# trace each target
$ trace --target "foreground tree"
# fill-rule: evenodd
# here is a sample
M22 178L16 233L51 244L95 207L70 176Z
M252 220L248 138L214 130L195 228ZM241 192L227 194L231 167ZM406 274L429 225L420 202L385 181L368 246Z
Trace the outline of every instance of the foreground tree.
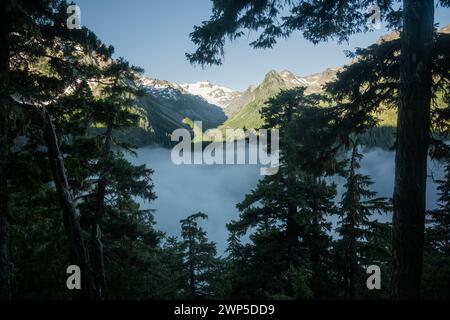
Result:
M244 30L260 31L260 36L251 46L258 48L272 47L276 42L277 38L290 36L295 30L301 30L305 38L315 43L333 38L344 41L353 33L369 30L367 10L374 3L379 5L382 16L388 21L391 28L402 28L401 38L400 91L398 103L398 113L396 171L394 199L393 276L393 297L399 299L416 299L420 297L420 288L423 256L427 155L430 139L430 120L432 47L434 28L434 0L403 0L402 12L393 9L394 5L401 1L371 1L363 0L341 1L265 1L245 0L237 2L226 2L214 1L213 14L210 20L195 28L190 37L198 47L195 53L187 55L191 62L205 64L220 64L223 50L227 37L232 40L244 36ZM440 0L439 4L446 7L450 6L449 0ZM287 16L280 18L286 10L291 13Z
M7 0L2 5L0 14L2 18L0 53L1 58L1 119L9 121L2 123L1 132L0 168L1 176L0 197L2 201L0 216L0 271L0 291L3 297L8 297L10 275L8 253L8 202L9 196L7 176L9 163L9 153L19 132L23 129L25 124L40 127L40 134L48 151L49 164L63 213L63 218L69 245L70 263L82 267L84 287L77 295L86 298L92 297L93 288L88 261L78 220L79 214L69 184L63 157L60 151L57 133L54 123L55 110L59 110L61 98L85 83L82 79L86 71L77 55L82 51L91 53L97 50L106 56L110 55L111 51L104 47L92 33L85 29L70 31L66 26L66 11L67 5L65 1L17 1ZM40 69L41 65L47 65L47 70Z
M353 141L353 147L349 161L347 171L345 176L346 181L339 211L340 220L337 230L341 238L338 242L338 246L342 248L343 265L340 266L343 273L345 297L347 299L354 299L358 297L357 288L360 287L363 272L362 268L364 260L370 261L371 257L364 257L364 247L367 241L370 237L371 227L374 223L370 218L375 214L380 214L386 212L390 209L389 202L384 198L376 198L376 193L367 189L373 184L370 178L357 172L360 167L359 162L363 156L358 153L358 144Z
M92 120L98 125L104 126L104 133L98 137L100 146L100 153L97 165L98 167L98 176L97 187L95 197L94 211L91 230L91 259L96 285L96 298L101 299L105 296L106 279L102 239L102 225L107 211L106 202L107 189L113 182L114 177L111 172L121 155L113 152L114 147L119 148L128 146L115 142L113 138L113 131L118 130L123 131L139 125L140 117L136 107L137 98L142 95L141 90L132 85L137 80L137 76L142 73L142 69L131 66L123 59L109 63L101 73L101 98L96 101L91 108ZM146 199L153 200L154 195L150 189L144 195Z
M246 196L245 200L237 206L241 213L239 219L229 224L228 228L234 236L242 237L250 230L256 230L251 235L252 243L242 247L234 255L240 269L236 273L252 274L253 283L239 276L233 290L244 290L234 293L248 296L250 287L259 298L282 297L326 297L332 293L327 289L329 254L331 240L327 233L330 226L325 217L333 212L333 198L335 194L335 188L324 180L325 171L333 161L326 161L311 163L308 159L315 158L313 154L306 155L322 124L321 111L318 107L318 96L304 96L304 88L283 92L269 101L261 113L267 127L280 129L280 166L277 175L267 177L260 181L256 189ZM295 285L300 278L303 284L301 289ZM303 135L298 140L295 134L299 132Z
M390 109L396 109L398 105L398 100L401 94L400 85L401 59L399 53L401 49L401 40L394 37L393 40L383 41L366 49L359 49L353 57L358 61L346 67L344 71L339 74L336 82L328 84L327 91L334 97L336 104L336 119L334 135L338 137L338 141L348 141L353 134L363 134L384 120L379 116ZM431 52L433 77L432 90L433 99L429 113L430 118L428 131L433 132L433 136L427 140L427 149L432 157L441 158L449 153L448 146L443 142L448 136L448 98L445 98L450 86L450 78L447 71L450 59L449 35L444 33L438 33L434 39ZM413 234L408 235L416 238L407 242L402 241L402 249L411 253L401 259L413 259L412 251L423 247L423 232L417 231ZM415 269L410 264L405 265L402 274L422 274L418 270L422 268L421 258L416 256ZM403 283L402 288L409 292L418 292L420 284L412 288L410 283ZM400 246L398 239L394 236L392 246L394 251ZM392 289L396 289L394 283L398 285L400 280L397 276L393 276ZM393 256L393 270L397 270L398 260ZM409 297L406 293L394 292L394 296ZM396 223L398 219L394 217L394 234ZM397 142L396 147L400 146Z
M445 176L439 183L439 192L438 207L434 210L428 212L427 217L425 261L424 266L425 270L423 283L425 288L425 298L430 299L446 299L450 298L450 210L450 164L447 159L445 167Z
M217 271L216 247L214 243L207 241L206 233L198 224L198 219L207 219L207 215L202 213L197 213L181 221L181 229L182 243L184 254L184 265L189 277L189 299L207 299L215 296L212 284Z
M401 38L401 51L400 84L397 129L396 154L396 166L394 196L393 237L393 297L414 299L420 297L420 292L423 258L424 236L424 229L426 202L427 159L430 140L430 116L432 73L432 48L434 29L434 1L405 0L403 10L403 30Z

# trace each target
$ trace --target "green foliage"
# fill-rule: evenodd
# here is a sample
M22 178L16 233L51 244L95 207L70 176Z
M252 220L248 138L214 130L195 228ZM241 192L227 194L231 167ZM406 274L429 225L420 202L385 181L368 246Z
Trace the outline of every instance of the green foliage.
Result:
M278 294L286 294L290 289L290 285L288 277L288 265L287 267L288 254L286 246L285 234L277 228L268 226L265 228L260 228L250 236L251 243L245 245L241 244L236 248L230 250L228 259L231 260L231 272L229 280L231 285L230 297L237 299L270 299L274 297ZM233 224L228 227L233 234Z
M424 291L424 297L428 299L448 299L450 296L450 242L450 165L447 160L445 168L445 178L439 182L439 201L438 208L428 212L427 219L427 227L425 237L426 241L424 261L424 277L423 281Z
M400 75L400 39L397 38L375 44L365 49L357 49L354 54L348 54L356 61L347 66L337 76L337 80L327 85L325 89L327 93L333 100L332 106L336 111L335 136L345 144L349 144L349 138L356 135L370 147L385 138L387 139L381 144L392 148L394 142L391 133L396 133L391 127L396 125L397 104L399 97ZM431 149L443 147L440 139L447 138L448 118L448 96L450 81L448 71L449 65L450 49L448 45L450 37L449 33L437 32L435 38L432 52L433 58L432 70L433 74L431 125L431 131L435 138L431 142Z
M216 296L214 285L214 278L218 272L218 261L216 257L216 247L214 243L208 242L205 231L198 225L198 219L208 219L207 215L199 212L190 216L185 219L180 221L181 225L181 229L183 260L184 268L189 276L189 290L188 297L191 299L208 298L212 298Z
M11 16L17 19L12 27L11 50L16 56L12 60L7 93L31 103L20 107L23 113L10 114L21 125L22 143L16 146L9 160L11 171L9 192L12 239L11 248L14 267L12 280L14 298L71 298L65 286L65 269L69 265L67 229L63 227L62 212L49 169L49 158L43 133L47 130L43 125L37 110L45 108L50 113L52 123L59 137L62 160L68 170L68 182L81 215L82 236L87 239L92 233L92 218L96 208L93 199L93 192L99 172L105 173L109 182L106 189L106 213L103 226L108 280L112 281L110 297L150 297L158 282L151 269L159 261L155 257L162 235L153 229L152 211L141 211L134 197L140 197L150 201L155 198L151 179L152 171L142 166L133 166L123 158L123 154L117 150L112 154L103 152L104 135L94 137L86 135L92 123L102 123L116 130L137 126L138 117L133 109L135 98L139 96L139 90L130 84L140 69L131 67L122 59L107 64L114 49L104 46L88 29L70 31L65 27L67 4L63 1L35 1L33 5L25 1L8 2ZM95 97L88 82L94 79L109 82L103 85L100 99ZM130 147L121 143L116 143L119 148ZM107 81L116 78L115 82Z
M366 291L364 287L364 266L373 264L375 259L378 260L373 251L371 255L365 256L368 239L371 238L371 241L376 241L377 233L373 233L372 227L379 222L370 219L377 214L382 214L391 210L390 202L384 198L376 198L376 193L368 189L373 183L369 177L361 174L357 171L360 167L359 162L363 157L358 151L358 146L357 142L353 142L353 147L349 161L347 163L347 171L345 174L346 182L344 186L344 193L341 200L338 214L340 218L337 229L340 238L335 244L338 257L340 256L341 264L338 269L343 280L344 294L347 299L354 299L359 296L361 291Z
M210 21L204 21L201 26L196 26L190 36L197 48L195 52L186 55L191 62L204 65L221 64L224 53L224 47L227 40L234 41L244 36L246 31L258 33L258 38L250 44L255 48L269 48L274 46L279 38L284 38L299 30L307 40L316 43L336 38L340 42L346 42L351 34L369 31L367 24L367 9L375 2L366 0L346 1L289 1L285 0L269 1L240 0L231 2L221 1L214 1ZM380 8L382 17L389 22L389 27L394 28L398 26L400 21L400 11L393 9L392 5L398 1L386 0L375 1Z
M248 288L253 288L253 292L257 292L257 297L264 298L286 296L321 297L326 296L324 286L328 280L327 266L330 262L327 252L331 244L331 240L327 233L330 226L324 218L333 211L334 186L328 184L323 177L324 171L304 171L305 164L300 156L311 142L313 131L303 130L303 138L294 143L292 134L300 122L310 130L314 127L318 129L314 121L309 122L303 121L317 109L317 96L304 96L304 88L281 92L277 97L270 100L267 107L262 110L266 126L279 128L281 153L280 168L278 174L264 178L253 192L246 196L245 200L237 206L241 213L238 221L231 223L228 228L234 235L243 236L250 230L256 230L250 237L252 243L245 246L239 246L231 251L231 259L238 262L234 266L236 273L253 274L244 279L237 277L233 286L233 293L246 297ZM300 271L310 273L311 277L299 276ZM247 278L256 282L250 286ZM277 273L273 274L275 268Z

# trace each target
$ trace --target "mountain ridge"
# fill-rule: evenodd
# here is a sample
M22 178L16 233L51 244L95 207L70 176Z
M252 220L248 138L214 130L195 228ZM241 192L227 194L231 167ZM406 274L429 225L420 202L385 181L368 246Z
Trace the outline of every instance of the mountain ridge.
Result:
M298 76L288 70L284 70L279 72L274 70L269 71L265 76L263 81L257 86L249 87L239 98L232 101L229 107L228 112L229 117L225 123L220 128L229 128L236 129L245 127L257 129L263 124L260 115L260 110L269 98L273 97L283 90L287 90L299 87L305 87L306 94L318 93L322 90L324 85L334 79L341 68L328 68L321 72L306 76Z
M306 94L318 93L322 91L325 84L335 79L338 74L346 65L336 68L328 68L321 72L299 77L289 70L276 71L272 70L266 73L262 82L257 85L251 85L242 92L238 91L206 81L182 84L143 76L142 83L148 93L147 102L156 99L156 105L164 105L156 108L162 115L164 120L170 120L170 125L164 127L165 137L170 135L169 130L187 126L183 117L188 118L193 121L197 120L205 122L204 129L211 128L215 126L221 129L228 128L236 129L241 128L252 128L257 129L263 124L260 114L261 109L268 99L275 96L282 90L287 90L302 86L306 88ZM392 32L379 38L376 43L394 40L399 38L399 32ZM439 32L450 33L450 24L438 30ZM188 108L178 101L182 97L182 101L190 103ZM154 111L154 109L146 107L148 111ZM153 117L149 112L149 118ZM354 63L350 60L349 64Z

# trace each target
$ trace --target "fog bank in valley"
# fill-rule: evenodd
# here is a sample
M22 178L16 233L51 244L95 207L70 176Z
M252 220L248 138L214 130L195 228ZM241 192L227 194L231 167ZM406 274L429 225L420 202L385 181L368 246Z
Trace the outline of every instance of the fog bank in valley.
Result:
M239 213L235 205L242 201L247 193L256 187L258 180L261 179L259 166L251 165L186 165L176 166L171 161L171 150L156 147L139 148L137 157L127 156L134 164L145 164L155 171L153 178L158 199L150 203L141 203L142 207L155 209L156 227L169 235L178 236L180 232L180 220L192 214L200 211L209 215L209 220L203 225L207 232L210 239L217 243L219 253L223 253L226 247L227 233L226 224L232 220L237 218ZM394 153L379 149L372 149L365 152L361 165L361 172L371 176L374 181L373 190L385 197L392 197L394 178ZM430 160L427 199L429 208L435 207L437 197L437 193L435 180L443 177L443 166ZM334 179L338 185L338 194L342 192L342 179ZM390 221L390 214L380 218L385 221Z

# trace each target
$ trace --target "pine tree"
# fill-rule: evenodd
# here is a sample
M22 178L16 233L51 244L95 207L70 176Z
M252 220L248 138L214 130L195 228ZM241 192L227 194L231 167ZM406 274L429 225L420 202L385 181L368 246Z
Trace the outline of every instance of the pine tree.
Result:
M92 108L92 120L105 127L105 133L99 137L101 148L98 164L98 178L96 190L94 210L94 216L91 229L91 259L96 285L96 297L99 299L103 298L106 285L106 279L103 250L102 237L102 226L106 211L105 198L107 194L107 189L110 185L111 176L110 172L115 160L122 157L112 152L114 146L122 147L113 141L113 134L114 130L125 130L131 127L138 126L139 114L132 111L136 110L136 99L143 94L140 90L132 85L136 80L139 73L143 73L141 69L130 66L124 59L120 59L109 64L101 73L102 79L100 80L103 87L101 91L101 98L95 102ZM153 200L153 194L150 194L150 200Z
M206 214L200 212L180 221L182 230L181 232L184 255L184 267L187 271L189 276L189 299L202 299L214 297L213 287L211 285L215 275L217 265L216 252L216 247L214 243L208 241L206 233L202 228L198 226L198 220L209 218Z
M438 208L429 212L427 223L428 225L428 240L430 245L438 252L444 255L450 256L450 163L447 161L445 168L445 176L443 180L438 181L439 185L438 189L439 193L438 204Z
M338 246L342 249L343 264L341 267L343 278L345 297L348 299L354 299L358 297L358 287L362 280L362 268L364 259L363 254L364 247L369 236L371 225L371 219L374 214L386 212L390 209L389 202L384 198L376 198L376 192L370 191L369 187L373 184L369 176L358 173L360 167L359 162L363 157L358 151L358 146L357 142L352 142L353 146L347 169L345 189L340 205L339 215L340 217L339 226L337 230L341 238L338 242Z
M448 299L450 296L450 288L449 284L450 276L450 188L450 165L447 160L445 167L445 176L443 180L438 181L439 185L438 189L439 193L438 206L435 210L429 211L427 216L426 243L425 258L424 267L426 271L424 277L425 297L428 299Z
M174 300L181 299L185 299L190 296L189 287L189 273L186 269L184 264L185 252L183 243L179 241L177 237L168 237L166 240L162 248L161 255L162 263L161 278L163 278L163 291L160 297Z
M64 163L59 148L53 120L49 112L57 103L58 99L69 85L77 86L75 80L81 70L77 59L68 59L78 51L77 45L81 45L82 50L88 47L92 50L99 49L107 56L110 52L87 29L70 31L65 27L67 2L58 0L50 1L17 1L7 0L2 5L0 14L1 18L0 54L2 63L0 67L1 89L0 87L1 100L0 119L16 119L2 124L0 135L0 164L1 168L0 195L1 202L0 213L0 294L4 297L10 296L9 292L10 274L8 253L8 201L9 197L7 175L7 170L9 163L9 151L19 131L11 123L26 123L26 118L33 120L41 129L41 136L45 139L55 184L63 210L71 260L71 264L79 265L82 269L85 286L81 292L81 296L90 298L92 289L87 258L78 221L78 214L67 181ZM49 61L51 72L45 74L34 67L44 60Z
M365 49L358 49L355 55L350 55L358 60L338 75L337 81L328 85L327 90L338 102L336 128L334 135L342 141L348 141L355 134L360 136L366 134L367 130L381 123L380 112L396 108L400 97L400 70L401 62L399 53L401 49L401 40L394 39L390 41L385 41ZM447 44L450 37L446 34L440 33L435 38L432 54L433 91L431 128L435 134L433 138L429 140L430 155L439 159L448 154L448 148L443 141L448 135L448 101L439 99L440 95L449 88L450 80L443 70L448 68L449 63L450 51ZM412 234L408 233L408 237L418 237L414 240L403 241L403 250L408 247L418 255L402 255L402 264L410 258L415 260L408 265L404 264L402 270L397 270L398 263L393 263L393 269L397 275L393 279L392 289L399 287L403 288L401 292L393 292L394 297L400 297L407 298L412 291L417 295L421 286L417 282L418 276L421 272L421 254L417 254L422 251L423 233L419 230ZM415 274L415 281L406 283L405 278L398 279L400 273L405 274ZM392 248L393 252L399 248L399 242L394 236ZM410 201L407 206L414 206L417 210L421 205ZM394 222L399 220L394 213ZM407 177L413 168L409 172L402 175ZM407 197L414 193L410 192ZM394 226L399 225L398 221ZM409 182L411 187L413 182ZM416 227L422 224L418 223ZM414 288L411 287L414 282Z
M231 287L230 294L232 299L269 299L286 297L292 295L289 281L289 268L287 265L288 256L285 233L278 228L268 225L264 226L261 224L250 236L250 243L241 244L238 236L230 245L228 259L231 263L229 279ZM240 232L232 222L228 227L231 233Z
M237 206L241 213L239 219L229 225L229 230L236 235L243 236L251 229L257 229L251 237L253 243L242 248L241 254L257 258L258 266L251 260L242 266L246 270L245 274L254 274L255 277L268 279L263 283L256 282L255 292L259 297L279 295L294 296L294 288L290 276L300 269L312 272L310 285L315 296L322 297L322 293L326 294L327 273L326 269L329 259L327 252L331 243L327 231L330 227L325 218L333 209L334 186L327 183L324 178L325 169L333 160L323 161L319 166L309 166L307 160L300 155L306 154L308 149L310 154L307 159L317 156L309 147L315 137L313 127L318 131L325 118L318 117L313 122L313 114L320 113L317 96L304 96L304 88L283 92L271 100L261 112L267 127L280 129L280 166L278 174L266 177L260 181L256 189ZM299 122L303 127L301 140L294 140L295 133L299 132ZM278 273L271 267L274 262L277 267ZM260 246L270 243L270 247L264 248ZM284 274L284 278L279 279L277 274ZM245 287L237 283L235 287ZM252 266L255 270L247 271Z

